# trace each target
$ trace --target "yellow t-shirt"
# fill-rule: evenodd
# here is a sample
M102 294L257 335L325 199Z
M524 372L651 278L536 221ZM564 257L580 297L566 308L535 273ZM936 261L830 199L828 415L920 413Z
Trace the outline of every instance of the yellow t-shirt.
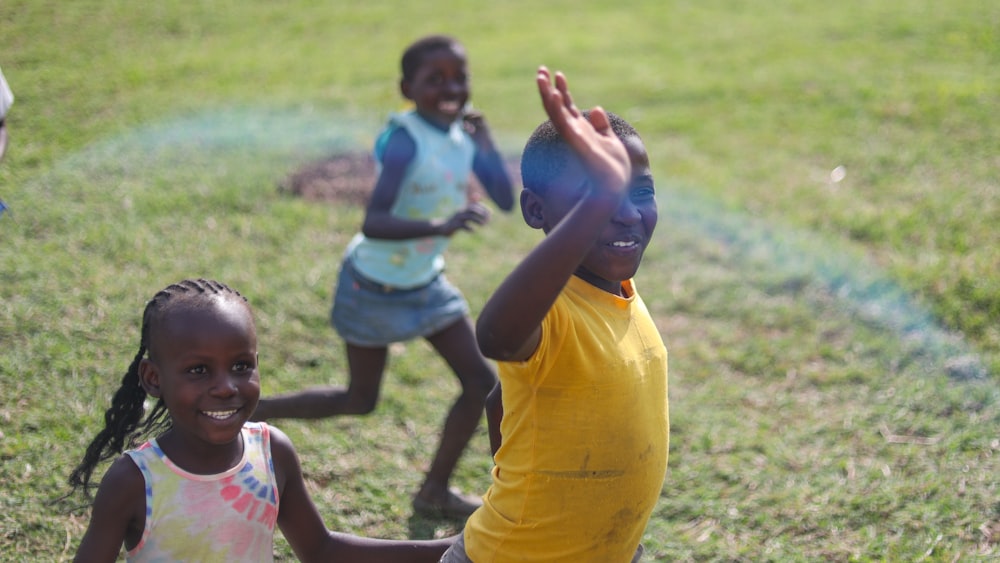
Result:
M477 563L517 561L626 563L632 559L660 493L667 465L669 426L666 348L645 306L630 280L623 283L626 298L607 293L574 276L544 319L540 346L527 362L500 362L504 415L501 425L502 445L496 454L492 485L484 498L484 505L469 518L464 532L467 555Z

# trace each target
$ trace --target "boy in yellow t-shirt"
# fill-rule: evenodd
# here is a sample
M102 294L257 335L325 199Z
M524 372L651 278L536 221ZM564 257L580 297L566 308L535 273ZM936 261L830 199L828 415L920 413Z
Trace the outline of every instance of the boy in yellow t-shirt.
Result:
M499 362L500 382L488 411L495 461L492 484L481 507L469 518L462 539L444 555L442 562L629 562L641 557L640 540L663 485L668 449L667 353L662 340L632 281L657 222L654 184L645 147L635 130L625 121L598 108L582 113L572 102L564 75L557 73L554 80L543 66L536 77L542 101L550 120L534 131L522 155L522 215L529 226L543 230L547 235L506 278L480 312L476 335L483 354Z

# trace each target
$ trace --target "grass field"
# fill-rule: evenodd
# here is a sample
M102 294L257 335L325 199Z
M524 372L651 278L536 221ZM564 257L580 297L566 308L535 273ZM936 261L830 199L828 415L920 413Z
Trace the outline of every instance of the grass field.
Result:
M485 112L504 149L514 156L543 114L532 84L537 64L566 71L580 106L603 105L632 121L645 139L657 178L660 224L637 281L670 349L671 466L644 541L650 561L967 561L1000 557L1000 135L1000 4L980 0L804 2L554 0L549 2L163 2L3 0L0 4L0 64L17 98L8 120L12 144L0 167L0 196L13 210L0 217L0 560L57 561L71 558L87 521L84 499L55 503L137 347L141 308L158 289L183 277L216 277L245 293L257 313L264 393L344 380L343 346L326 322L338 258L362 218L357 206L310 203L277 191L277 184L301 165L344 151L367 150L385 114L400 107L397 64L403 46L421 34L444 31L460 37L470 50L475 106ZM379 408L372 417L279 423L297 445L313 495L331 529L382 537L428 537L456 532L456 523L415 517L409 507L457 385L427 345L414 341L395 350ZM517 216L498 214L488 228L453 240L448 272L476 310L537 237ZM475 437L454 482L470 492L485 490L491 465L485 431ZM285 560L292 554L280 537L275 552Z

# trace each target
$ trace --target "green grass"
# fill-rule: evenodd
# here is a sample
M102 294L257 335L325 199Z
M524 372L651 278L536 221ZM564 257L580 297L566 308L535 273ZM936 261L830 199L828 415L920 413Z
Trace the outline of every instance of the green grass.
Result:
M275 185L298 166L338 151L366 149L386 113L402 105L396 87L399 52L414 37L439 30L460 36L470 50L475 106L485 111L503 148L513 155L543 115L532 82L538 63L566 71L580 106L601 104L631 120L645 137L658 182L660 225L637 281L670 349L672 427L670 469L644 541L651 561L974 560L1000 555L1000 439L1000 273L1000 145L995 116L1000 104L1000 5L976 0L823 3L783 0L766 5L734 1L415 3L232 2L148 4L6 0L0 4L0 63L18 99L9 118L12 145L0 168L0 197L14 209L0 221L0 559L13 561L70 559L88 514L54 503L138 344L139 316L146 299L167 284L189 275L218 278L247 294L258 316L265 393L344 380L345 359L327 316L339 255L361 220L360 208L308 203L279 193ZM431 455L444 410L458 388L442 363L423 342L411 342L394 354L379 410L370 417L279 424L296 442L313 496L331 529L383 537L428 537L456 532L455 524L411 516L408 501ZM462 288L474 310L538 237L516 215L498 216L485 230L453 241L448 276ZM455 484L479 492L489 485L486 433L479 433L459 468ZM838 165L847 172L842 182L830 180Z

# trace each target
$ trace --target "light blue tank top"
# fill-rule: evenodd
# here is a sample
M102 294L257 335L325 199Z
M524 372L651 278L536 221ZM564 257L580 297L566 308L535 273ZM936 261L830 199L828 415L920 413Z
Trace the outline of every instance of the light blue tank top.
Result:
M453 123L448 131L443 131L429 124L414 111L392 115L387 125L380 134L375 149L377 172L381 173L383 145L396 128L403 127L412 138L416 147L415 156L406 171L391 213L402 218L424 220L449 217L468 204L468 181L475 152L474 142L462 127L460 120ZM358 232L348 246L346 254L360 274L376 282L402 289L423 286L433 280L444 268L443 254L449 242L449 237L440 236L401 240L371 239Z

